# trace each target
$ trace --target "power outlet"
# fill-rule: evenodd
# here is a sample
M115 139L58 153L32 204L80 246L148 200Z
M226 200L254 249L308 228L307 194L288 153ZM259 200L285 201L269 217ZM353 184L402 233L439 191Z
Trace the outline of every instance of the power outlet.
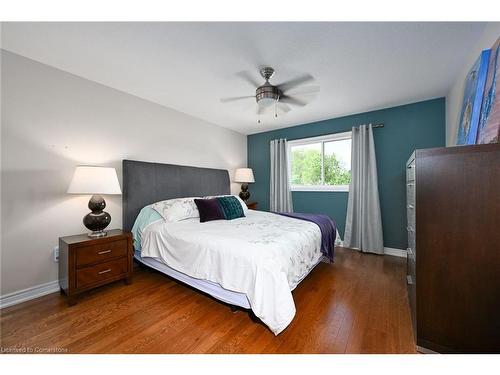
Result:
M53 259L55 263L58 263L59 261L59 247L57 246L56 245L53 249Z

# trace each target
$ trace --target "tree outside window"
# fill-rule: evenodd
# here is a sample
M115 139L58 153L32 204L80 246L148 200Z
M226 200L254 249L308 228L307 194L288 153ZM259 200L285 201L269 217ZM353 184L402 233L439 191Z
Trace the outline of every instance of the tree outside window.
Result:
M329 137L322 137L317 141L309 139L293 141L290 142L290 181L292 190L347 190L351 177L351 139L350 132L339 135L333 135Z

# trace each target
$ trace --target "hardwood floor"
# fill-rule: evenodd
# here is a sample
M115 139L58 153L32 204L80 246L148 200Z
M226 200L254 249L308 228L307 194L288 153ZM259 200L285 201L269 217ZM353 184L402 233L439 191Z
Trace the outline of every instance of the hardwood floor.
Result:
M0 326L2 349L14 347L36 351L53 351L69 353L415 353L405 282L405 260L401 258L363 254L353 250L337 248L335 264L319 264L293 292L297 313L290 326L278 336L274 336L262 323L252 321L251 315L245 311L232 312L228 306L160 274L145 268L137 268L131 286L118 282L84 294L76 306L68 307L63 297L56 293L1 310Z

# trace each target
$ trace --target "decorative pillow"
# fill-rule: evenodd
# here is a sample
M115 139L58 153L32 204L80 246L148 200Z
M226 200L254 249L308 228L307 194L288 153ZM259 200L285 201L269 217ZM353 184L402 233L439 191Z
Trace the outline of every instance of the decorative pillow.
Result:
M239 196L235 195L220 195L218 196L206 196L202 197L205 199L209 199L227 197L233 197L237 199L240 203L244 213L245 212L249 209L248 208L246 204Z
M221 206L218 199L194 199L194 202L197 207L199 212L200 222L204 222L216 220L224 220L225 216Z
M195 197L190 197L186 198L181 198L171 199L154 203L151 207L159 213L166 221L171 222L175 222L183 220L190 218L195 218L199 217L198 210L194 201Z
M216 198L220 205L223 211L224 215L227 220L230 220L238 218L245 217L245 215L241 204L236 197L232 196L222 197Z

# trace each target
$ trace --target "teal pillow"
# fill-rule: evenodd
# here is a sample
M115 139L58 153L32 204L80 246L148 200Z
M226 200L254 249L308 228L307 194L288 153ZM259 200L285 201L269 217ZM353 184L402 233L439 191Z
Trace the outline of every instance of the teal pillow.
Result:
M226 220L230 220L242 217L245 217L242 206L238 199L233 196L227 196L225 197L220 197L216 198L222 208Z

